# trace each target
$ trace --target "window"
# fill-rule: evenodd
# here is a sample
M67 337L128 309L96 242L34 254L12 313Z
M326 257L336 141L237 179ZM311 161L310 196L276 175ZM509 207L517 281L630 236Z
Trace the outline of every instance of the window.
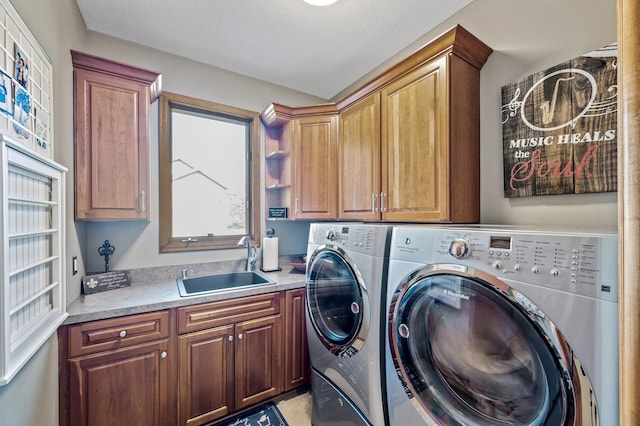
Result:
M160 194L160 252L168 252L213 249L236 248L241 235L250 235L255 242L260 235L259 206L259 113L166 92L161 97L160 107L159 162Z

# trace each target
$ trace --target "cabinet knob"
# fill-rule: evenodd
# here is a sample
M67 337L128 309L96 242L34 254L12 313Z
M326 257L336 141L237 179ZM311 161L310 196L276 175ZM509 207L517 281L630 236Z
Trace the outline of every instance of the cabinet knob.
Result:
M233 337L234 339L233 335L229 335L228 337L228 341L233 341Z
M120 330L119 337L123 338L126 337L127 333L126 330L122 330L121 332Z
M160 355L161 358L164 359L167 357L167 353L166 351L162 351Z
M243 335L244 334L240 333L238 335L238 340L242 340L243 339Z

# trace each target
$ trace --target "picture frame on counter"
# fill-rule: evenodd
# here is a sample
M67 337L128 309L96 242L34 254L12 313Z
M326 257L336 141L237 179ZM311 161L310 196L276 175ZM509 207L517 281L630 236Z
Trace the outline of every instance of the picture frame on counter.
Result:
M82 293L86 295L89 294L111 290L130 286L130 280L127 272L123 271L114 271L84 276L82 279Z

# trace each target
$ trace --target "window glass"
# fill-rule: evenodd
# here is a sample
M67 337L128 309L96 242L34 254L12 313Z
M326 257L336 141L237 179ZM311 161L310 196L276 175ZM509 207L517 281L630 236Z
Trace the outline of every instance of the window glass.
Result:
M172 108L171 121L172 155L173 217L172 228L173 236L231 235L246 234L250 231L245 209L247 199L247 182L248 168L237 166L244 164L247 157L249 137L248 123L208 114L194 113L176 108Z
M258 113L168 93L162 95L161 108L160 153L160 251L179 251L218 248L235 248L239 238L244 235L252 235L254 242L259 234L259 214L255 206L259 206L258 165L251 160L260 156L251 154L258 151Z

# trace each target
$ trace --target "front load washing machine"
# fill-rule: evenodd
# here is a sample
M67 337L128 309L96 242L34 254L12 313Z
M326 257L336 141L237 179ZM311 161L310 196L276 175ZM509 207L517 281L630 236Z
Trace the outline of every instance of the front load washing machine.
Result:
M389 273L387 299L386 368L387 395L390 425L424 424L431 425L576 425L618 425L618 333L617 240L616 235L557 232L482 226L456 227L394 227L389 257Z
M378 426L386 424L383 396L382 319L381 312L385 302L389 236L391 227L379 225L328 223L311 224L307 257L306 287L307 299L307 328L309 352L312 371L312 424L316 426L329 425L373 425Z

